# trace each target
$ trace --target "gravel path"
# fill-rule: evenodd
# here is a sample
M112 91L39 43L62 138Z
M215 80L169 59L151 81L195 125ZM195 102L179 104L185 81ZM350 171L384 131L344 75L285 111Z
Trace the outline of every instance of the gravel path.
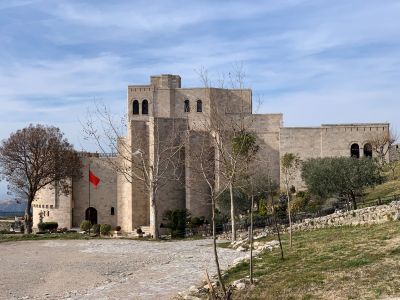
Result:
M0 244L0 299L160 299L170 299L179 292L187 289L191 286L199 284L207 267L210 273L215 273L212 251L212 240L205 240L166 242L136 241L127 240L59 240L55 241L33 241L4 243ZM235 259L246 254L228 249L218 248L222 268L226 268Z

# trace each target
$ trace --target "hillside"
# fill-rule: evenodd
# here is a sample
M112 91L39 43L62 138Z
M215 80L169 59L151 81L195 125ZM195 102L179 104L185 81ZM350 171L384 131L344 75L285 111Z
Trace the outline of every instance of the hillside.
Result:
M265 253L255 260L254 275L259 281L252 290L236 291L234 299L371 299L400 296L400 221L395 221L377 225L322 229L306 232L294 232L294 242L292 250L288 244L287 234L283 236L285 260L281 261L279 250ZM229 282L245 277L248 273L248 263L245 262L230 270L227 275Z
M390 198L394 196L400 196L400 166L398 166L394 174L390 170L384 173L387 179L387 181L382 184L375 187L366 189L362 202L361 206L366 206L375 205L374 201L380 198L384 200Z

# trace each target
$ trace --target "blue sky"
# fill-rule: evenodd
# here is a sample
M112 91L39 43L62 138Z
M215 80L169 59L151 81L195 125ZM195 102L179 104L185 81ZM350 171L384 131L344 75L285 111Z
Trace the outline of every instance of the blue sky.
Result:
M85 118L85 112L95 98L112 107L116 113L124 113L127 84L147 83L150 75L169 73L181 75L183 87L200 86L200 81L195 71L203 67L215 78L234 69L236 64L242 64L246 75L246 85L253 89L253 94L263 100L261 112L283 112L285 126L316 126L322 123L369 122L391 122L392 126L400 129L400 84L400 1L384 1L354 0L320 1L306 0L232 1L102 1L0 0L0 139L7 138L12 131L32 123L43 123L59 126L78 149L84 148L79 119Z

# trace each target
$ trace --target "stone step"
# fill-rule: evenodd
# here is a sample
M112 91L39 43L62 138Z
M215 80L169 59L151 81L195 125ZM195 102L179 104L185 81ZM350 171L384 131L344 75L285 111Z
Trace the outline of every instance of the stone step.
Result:
M143 235L149 235L151 234L150 227L151 226L140 226L140 229L141 227L143 233L145 234Z

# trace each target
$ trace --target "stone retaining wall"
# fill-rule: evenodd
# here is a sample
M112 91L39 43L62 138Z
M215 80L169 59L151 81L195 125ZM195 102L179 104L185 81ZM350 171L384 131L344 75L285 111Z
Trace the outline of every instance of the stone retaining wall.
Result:
M306 219L301 223L293 224L292 229L295 230L305 230L322 228L336 226L354 225L373 224L383 223L389 221L396 220L400 220L400 201L394 201L387 205L383 205L365 208L352 211L339 212L329 215L317 218L310 219Z
M10 230L11 226L11 225L13 221L7 220L0 220L0 230Z

